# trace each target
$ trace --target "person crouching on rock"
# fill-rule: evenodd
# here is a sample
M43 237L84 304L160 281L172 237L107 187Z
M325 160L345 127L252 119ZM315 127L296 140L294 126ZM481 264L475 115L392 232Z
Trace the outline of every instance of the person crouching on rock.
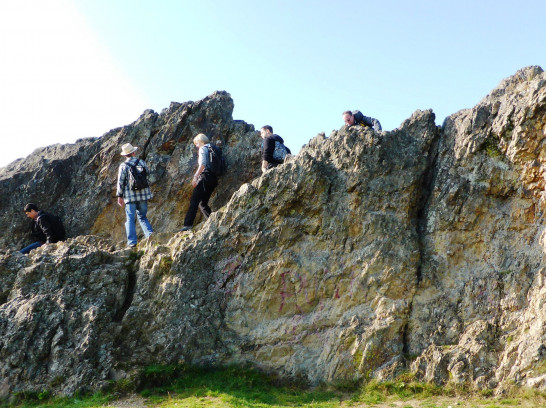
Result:
M348 127L356 125L364 126L369 127L376 131L381 131L382 129L380 122L377 119L365 116L361 112L357 110L353 111L348 110L348 111L343 112L342 116L346 126Z
M206 219L210 216L211 212L208 202L212 194L218 183L217 176L211 172L209 149L210 146L209 139L206 135L201 133L194 137L193 143L198 150L198 167L193 177L192 183L193 191L188 209L184 221L184 225L181 231L186 231L191 230L197 213L198 207Z
M31 229L31 233L36 242L32 243L19 251L23 254L27 254L31 251L45 244L54 243L65 240L66 234L64 227L59 217L50 214L44 211L39 210L35 204L29 203L24 207L24 211L27 217L32 219Z

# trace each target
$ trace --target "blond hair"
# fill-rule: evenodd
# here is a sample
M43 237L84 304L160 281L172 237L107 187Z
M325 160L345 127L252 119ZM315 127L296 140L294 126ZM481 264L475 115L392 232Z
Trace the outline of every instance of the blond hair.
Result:
M196 135L193 140L193 143L201 142L204 144L205 144L209 143L209 139L205 134L201 133L197 135Z

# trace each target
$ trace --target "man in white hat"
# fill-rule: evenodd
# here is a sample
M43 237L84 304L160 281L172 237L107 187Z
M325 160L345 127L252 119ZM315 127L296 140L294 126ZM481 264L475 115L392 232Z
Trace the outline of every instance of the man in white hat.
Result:
M137 157L135 153L138 147L133 146L129 143L125 143L122 147L121 155L126 157L125 163L120 164L118 172L117 193L118 203L121 207L125 206L126 218L125 228L129 247L135 247L137 243L135 216L137 216L141 227L146 238L152 234L153 229L147 217L147 201L153 197L152 193L147 181L147 170L146 163Z

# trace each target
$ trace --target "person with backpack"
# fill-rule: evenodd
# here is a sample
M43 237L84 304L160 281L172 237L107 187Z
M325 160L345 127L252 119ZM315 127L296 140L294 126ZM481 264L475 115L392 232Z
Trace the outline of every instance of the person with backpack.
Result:
M286 155L291 154L290 149L284 145L284 140L278 135L273 133L273 127L266 125L260 129L260 135L263 139L262 150L262 164L261 168L264 173L268 170L284 163Z
M382 129L380 122L376 119L371 117L364 116L361 112L357 110L353 111L348 110L343 112L342 116L345 123L347 127L354 126L352 125L357 125L369 127L376 131L381 131Z
M188 231L192 229L198 207L206 219L210 216L211 212L208 202L218 183L218 179L225 171L225 162L223 158L221 149L209 143L209 139L206 135L201 133L194 137L193 142L194 146L198 149L198 167L193 177L192 182L193 190L188 210L185 216L183 227L181 231Z
M24 211L27 217L32 219L31 231L33 238L37 240L19 251L23 254L28 254L32 250L48 243L54 243L65 240L66 234L64 227L60 218L59 217L40 210L35 204L29 203L24 207Z
M126 218L125 227L128 247L134 248L137 244L137 240L135 216L138 217L139 223L146 239L153 233L153 229L147 217L148 204L147 201L153 197L147 178L147 167L145 162L137 157L135 152L139 148L127 143L122 146L121 155L127 158L119 167L118 172L117 190L116 193L118 205L125 208Z

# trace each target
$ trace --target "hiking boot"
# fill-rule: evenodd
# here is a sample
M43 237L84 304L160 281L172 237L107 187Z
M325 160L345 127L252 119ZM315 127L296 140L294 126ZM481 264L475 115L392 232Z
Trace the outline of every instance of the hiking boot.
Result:
M181 230L181 232L188 231L190 231L192 228L192 226L184 226Z

